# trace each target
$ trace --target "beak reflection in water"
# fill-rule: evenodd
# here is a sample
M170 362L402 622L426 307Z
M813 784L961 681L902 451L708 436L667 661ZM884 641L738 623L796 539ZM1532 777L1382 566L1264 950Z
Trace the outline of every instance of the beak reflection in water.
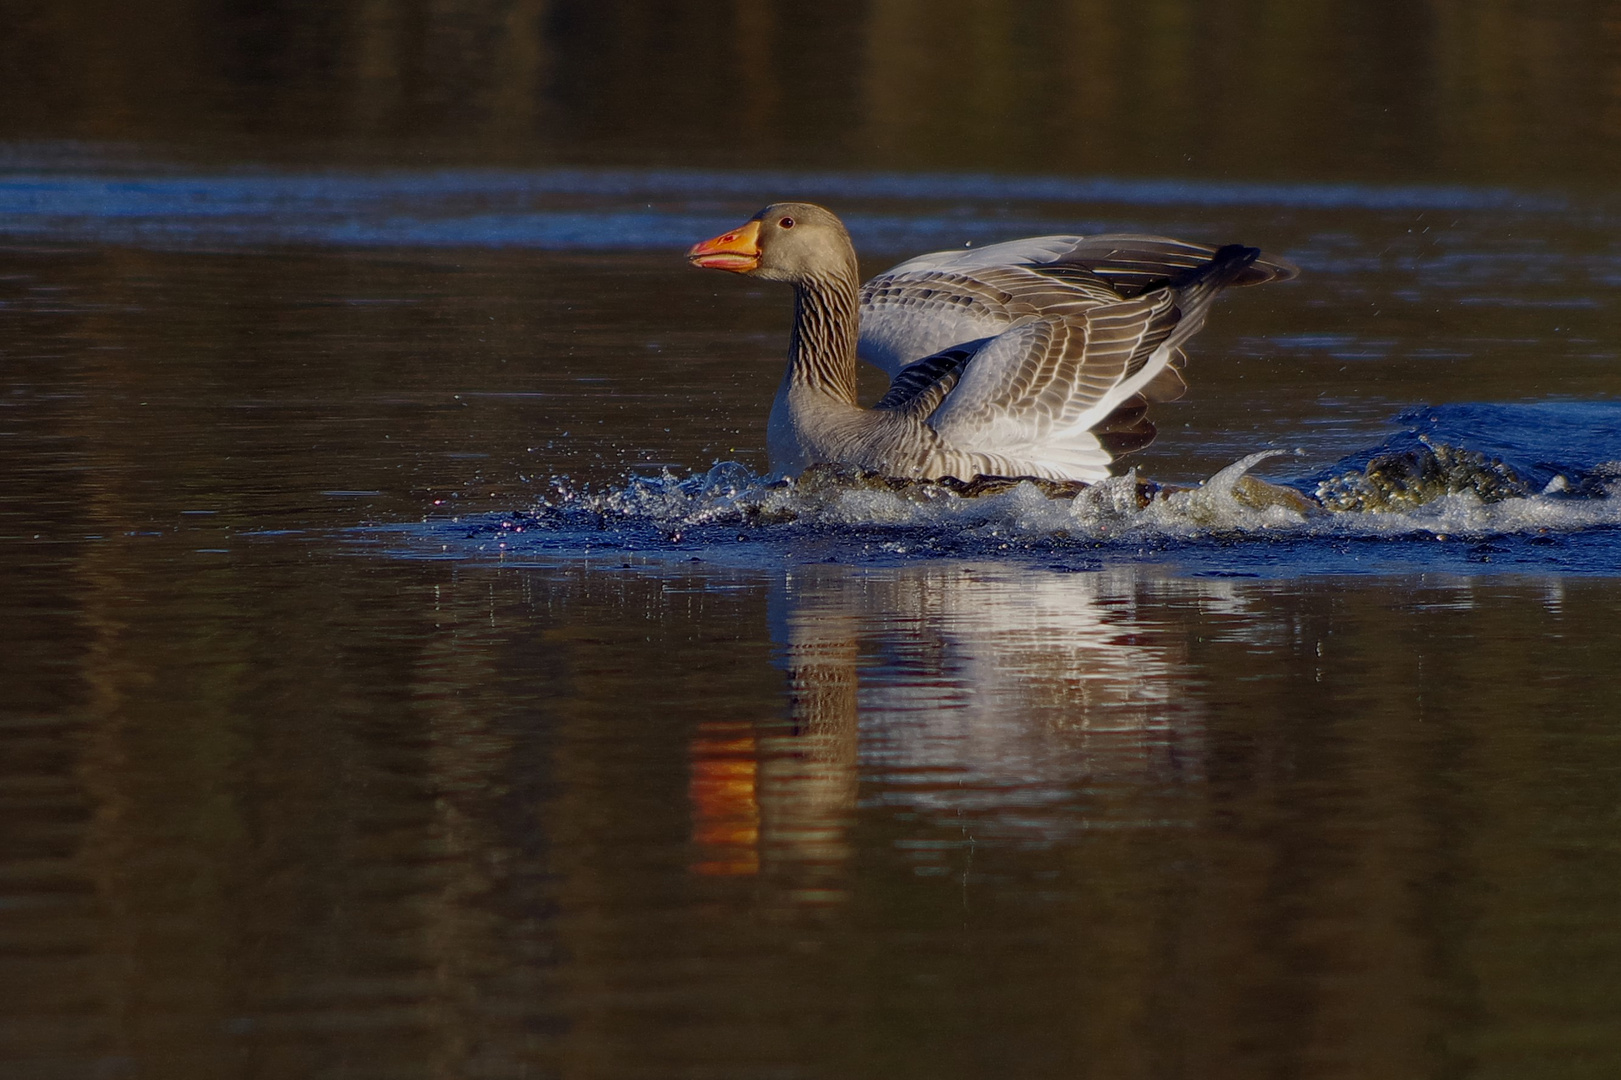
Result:
M691 743L694 873L767 878L794 905L834 904L844 898L850 827L858 808L891 808L933 820L961 841L917 854L921 873L930 859L962 861L954 851L978 842L1045 843L1079 828L1163 826L1186 808L1179 795L1205 778L1204 720L1197 703L1177 694L1190 664L1185 634L1152 613L1162 603L1191 603L1216 613L1235 604L1230 586L1218 581L1145 579L1136 568L1092 573L1036 575L988 563L864 568L818 563L791 569L771 589L772 630L787 677L788 716L744 725L701 725ZM861 679L862 656L883 656L870 679Z

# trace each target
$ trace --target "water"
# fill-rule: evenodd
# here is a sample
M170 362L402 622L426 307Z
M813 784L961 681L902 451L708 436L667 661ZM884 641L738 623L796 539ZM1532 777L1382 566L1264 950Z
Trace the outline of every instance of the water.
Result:
M1261 5L1008 4L920 22L902 0L853 5L426 4L411 13L359 2L246 13L182 4L164 31L132 28L91 0L0 32L0 470L0 1074L10 1077L1612 1076L1620 1065L1621 690L1620 450L1612 13L1601 5L1379 5L1308 17ZM1226 295L1193 346L1187 399L1158 409L1159 439L1124 478L1067 499L1022 486L981 496L768 476L763 421L780 372L790 303L778 288L686 268L683 248L786 196L821 199L847 216L869 274L918 251L1052 231L1142 230L1263 245L1302 264L1299 281ZM966 72L921 99L895 73ZM691 62L709 46L738 59L721 79ZM1244 472L1297 494L1259 504Z

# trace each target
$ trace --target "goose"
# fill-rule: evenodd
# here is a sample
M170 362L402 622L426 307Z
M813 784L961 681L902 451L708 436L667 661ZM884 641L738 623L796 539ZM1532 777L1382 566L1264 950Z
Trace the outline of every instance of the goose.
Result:
M842 463L898 477L924 480L1023 477L1090 483L1105 479L1115 458L1150 444L1156 431L1145 415L1150 402L1173 400L1185 390L1183 345L1203 324L1209 305L1224 287L1290 279L1298 272L1290 263L1237 243L1218 248L1148 235L1049 236L918 256L860 285L854 246L838 216L814 203L771 203L741 226L690 248L691 265L792 284L796 296L787 367L768 420L768 449L773 473L793 476L816 463ZM885 369L892 380L887 392L869 409L856 399L857 356Z

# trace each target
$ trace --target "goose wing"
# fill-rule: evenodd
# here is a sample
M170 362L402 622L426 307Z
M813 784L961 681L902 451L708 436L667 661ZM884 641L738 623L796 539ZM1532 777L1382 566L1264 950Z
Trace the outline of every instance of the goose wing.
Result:
M1060 261L1079 244L1086 242L1086 237L1071 235L1053 235L1020 239L974 248L940 251L916 256L892 267L885 274L943 271L968 273L996 266L1043 265Z
M1092 236L1058 235L1023 239L972 249L930 253L906 261L871 279L862 289L859 355L893 375L910 363L958 343L996 335L1021 318L1034 314L1065 312L1136 297L1178 279L1216 257L1218 248L1154 235L1121 233ZM1299 271L1289 262L1262 254L1227 285L1249 285L1295 277Z
M861 291L859 355L893 375L910 363L961 343L995 337L1017 320L1032 315L1074 313L1122 299L1104 280L1078 267L1061 269L1058 273L1021 265L993 265L966 270L950 269L892 271L870 280Z
M1095 453L1101 441L1090 431L1124 407L1120 427L1135 429L1129 414L1138 407L1139 392L1167 367L1174 349L1166 345L1181 318L1174 293L1161 289L1149 295L1064 316L1041 315L1024 318L986 344L963 366L954 385L927 422L947 443L962 450L1002 455L1063 473L1070 451Z
M986 338L944 350L907 366L896 375L884 396L874 405L874 409L903 413L921 420L930 416L957 383L963 368L992 339Z
M1071 238L1073 243L1046 265L1051 268L1081 266L1105 281L1121 296L1133 297L1175 280L1215 259L1222 248L1148 234L1123 233ZM1258 252L1256 257L1243 271L1224 283L1224 287L1255 285L1277 280L1288 280L1298 275L1298 268L1288 261Z
M1142 292L1149 283L1169 279L1212 260L1218 247L1151 234L1113 233L1092 236L1060 235L1021 239L977 248L928 253L905 261L880 274L874 281L895 273L950 272L969 274L997 266L1082 267L1118 286ZM1288 261L1262 253L1247 273L1229 284L1246 285L1290 279L1298 275L1298 268Z

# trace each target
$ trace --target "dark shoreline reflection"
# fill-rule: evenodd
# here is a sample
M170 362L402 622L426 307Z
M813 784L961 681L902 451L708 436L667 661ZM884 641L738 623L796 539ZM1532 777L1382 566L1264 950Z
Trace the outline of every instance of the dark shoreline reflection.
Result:
M1233 0L1161 8L1090 0L850 0L657 3L651 0L336 0L246 5L210 0L169 0L160 19L138 18L111 0L72 0L0 10L0 139L74 161L85 143L163 147L190 161L539 164L552 162L992 170L1003 172L1272 178L1513 180L1604 188L1621 167L1621 23L1605 0L1558 3L1376 0L1317 8Z

